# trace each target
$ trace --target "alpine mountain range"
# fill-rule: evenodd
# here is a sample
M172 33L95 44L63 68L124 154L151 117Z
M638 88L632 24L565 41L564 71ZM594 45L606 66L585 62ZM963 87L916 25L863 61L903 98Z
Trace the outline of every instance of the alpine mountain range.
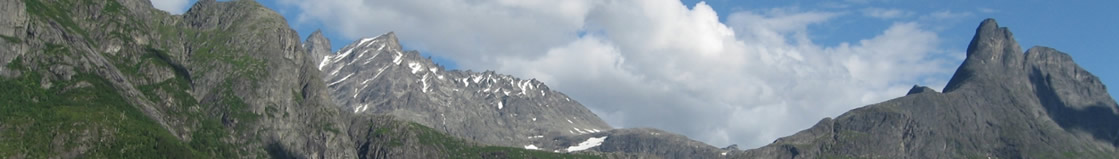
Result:
M5 158L1115 158L1119 144L1119 107L1098 78L1077 65L1068 54L1039 45L1023 51L1009 30L990 18L979 23L963 62L942 92L916 85L905 96L851 110L835 118L823 118L816 125L757 149L741 150L734 146L716 147L670 132L647 128L613 128L573 98L539 81L488 71L449 70L414 51L403 50L394 33L359 39L332 53L331 41L317 31L302 41L281 15L251 0L225 1L201 0L180 16L154 9L148 0L79 1L75 0L13 0L0 2L0 52L0 89L9 90L0 94L0 157Z

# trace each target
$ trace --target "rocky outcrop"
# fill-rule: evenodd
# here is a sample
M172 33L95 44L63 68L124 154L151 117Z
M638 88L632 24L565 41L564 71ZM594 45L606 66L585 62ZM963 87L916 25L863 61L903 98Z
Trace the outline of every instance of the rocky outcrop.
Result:
M321 30L317 30L312 33L309 36L303 43L303 48L305 48L309 54L308 59L309 57L316 66L323 63L325 57L333 54L331 51L331 44L329 40L322 34Z
M931 88L924 86L914 85L907 93L906 95L910 95L924 93L928 92L931 93L939 93L937 92Z
M876 158L1112 158L1116 153L1116 138L1119 115L1116 104L1097 78L1075 64L1067 54L1046 47L1033 47L1023 55L1008 29L998 26L993 19L986 19L979 27L967 53L967 58L942 93L912 93L906 96L853 110L833 119L824 119L811 128L783 138L762 148L732 153L732 157L749 158L833 158L837 157Z

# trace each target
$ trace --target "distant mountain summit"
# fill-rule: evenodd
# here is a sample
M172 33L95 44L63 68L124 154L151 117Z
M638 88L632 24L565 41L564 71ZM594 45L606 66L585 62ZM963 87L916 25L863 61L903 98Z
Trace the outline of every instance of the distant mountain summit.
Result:
M736 158L1114 158L1119 140L1119 109L1098 78L1077 65L1068 54L1047 47L1033 47L1023 54L1008 28L1000 27L993 18L982 21L968 49L967 57L945 88L944 94L924 88L916 87L906 96L852 110L834 119L826 118L810 128L761 148L731 154Z
M423 58L417 51L403 51L394 33L390 32L379 36L357 40L331 55L318 55L312 58L323 59L317 66L325 75L325 80L335 102L346 110L361 114L385 114L412 121L464 138L497 145L538 149L568 151L567 147L553 144L553 137L595 133L613 129L597 116L577 102L562 93L551 90L545 84L533 79L522 79L489 71L481 72L450 70L435 64L428 58ZM309 48L324 48L313 42L326 40L313 36L307 39Z

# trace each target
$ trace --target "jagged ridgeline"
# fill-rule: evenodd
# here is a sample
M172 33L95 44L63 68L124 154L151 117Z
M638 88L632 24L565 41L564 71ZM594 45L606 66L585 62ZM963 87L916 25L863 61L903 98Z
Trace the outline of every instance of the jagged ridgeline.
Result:
M852 110L834 119L826 118L811 128L778 140L764 147L731 155L737 158L1117 158L1116 146L1119 142L1119 109L1098 78L1074 63L1069 55L1051 48L1037 46L1023 52L1008 29L1000 26L992 19L987 19L980 24L967 50L967 56L942 93L916 85L906 96Z
M183 15L173 15L154 9L149 0L0 0L0 106L0 158L454 158L597 158L586 154L565 154L486 145L449 136L422 125L383 116L355 117L332 102L315 61L309 58L297 35L281 16L253 1L218 2L211 0L201 0Z

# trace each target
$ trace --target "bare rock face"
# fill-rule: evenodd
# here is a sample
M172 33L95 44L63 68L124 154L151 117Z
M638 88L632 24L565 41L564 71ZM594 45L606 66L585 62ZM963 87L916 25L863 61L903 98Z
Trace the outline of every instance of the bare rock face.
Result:
M310 58L314 65L321 64L324 58L332 54L331 49L331 44L329 40L322 34L321 30L316 30L315 32L311 33L307 39L303 43L303 48L305 48L309 54L308 58Z
M815 126L761 148L732 153L732 157L749 158L823 158L846 157L869 158L1112 158L1116 154L1117 136L1119 136L1119 112L1116 104L1098 79L1075 64L1067 54L1046 47L1034 47L1022 54L1007 28L999 27L993 19L986 19L979 27L967 53L967 58L942 93L911 93L906 96L852 110L834 119L824 119Z

